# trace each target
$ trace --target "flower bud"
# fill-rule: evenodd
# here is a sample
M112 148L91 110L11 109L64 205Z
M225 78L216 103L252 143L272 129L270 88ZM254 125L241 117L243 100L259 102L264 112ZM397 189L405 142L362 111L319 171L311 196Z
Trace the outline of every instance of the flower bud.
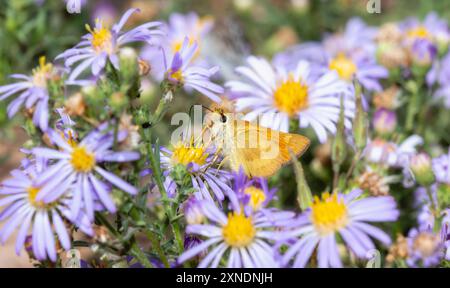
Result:
M355 140L355 144L358 150L362 151L365 147L367 143L367 136L368 132L367 130L368 126L367 121L367 114L364 110L362 103L361 87L359 83L355 82L356 111L355 116L353 127L354 136Z
M126 96L122 93L120 92L116 92L111 95L109 103L110 103L112 109L119 112L128 104L128 100Z
M429 186L435 182L435 177L432 169L432 165L430 157L426 154L424 153L420 153L416 155L414 155L411 159L410 164L410 168L413 173L415 177L417 182L421 185L425 186Z
M378 109L375 113L373 119L373 124L375 131L381 135L388 135L395 131L397 124L397 118L395 112L387 109Z
M120 72L124 79L125 79L130 81L136 78L139 74L139 70L138 59L136 51L133 49L128 47L126 48L121 49L119 56L120 64Z
M303 211L310 207L313 201L311 190L307 182L305 177L303 168L301 164L296 158L294 154L290 151L293 161L297 184L297 194L298 192L297 199L298 203L302 211Z

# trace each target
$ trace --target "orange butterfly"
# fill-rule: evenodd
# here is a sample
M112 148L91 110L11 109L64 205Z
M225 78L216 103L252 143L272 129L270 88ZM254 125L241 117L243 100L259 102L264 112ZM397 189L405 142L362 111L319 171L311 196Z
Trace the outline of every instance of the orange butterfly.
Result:
M232 170L237 171L242 167L247 176L252 177L268 177L273 175L284 165L288 163L292 159L289 152L290 150L298 157L302 155L309 146L310 140L302 135L286 133L277 131L254 124L247 121L236 119L234 115L230 113L225 113L220 109L216 109L207 115L209 132L211 139L217 148L221 151Z

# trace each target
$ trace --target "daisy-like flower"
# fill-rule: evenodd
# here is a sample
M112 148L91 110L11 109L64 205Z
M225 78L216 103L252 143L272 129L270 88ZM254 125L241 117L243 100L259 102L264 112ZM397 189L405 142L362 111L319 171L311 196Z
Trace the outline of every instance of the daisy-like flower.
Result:
M432 165L433 171L436 177L436 180L441 183L445 183L450 185L450 148L449 151L447 155L443 155L432 160Z
M346 246L350 250L359 258L365 258L370 250L375 249L374 242L368 237L370 236L389 246L391 242L390 237L380 229L365 222L378 222L395 221L399 215L394 199L390 197L370 197L362 199L356 199L363 193L358 188L346 195L336 193L332 195L326 193L322 195L322 199L316 197L310 208L299 217L295 228L288 232L295 237L301 237L287 250L282 259L283 264L288 264L294 257L294 267L305 267L317 246L318 267L343 267L338 251L337 240L338 235L342 238Z
M181 141L174 145L172 149L161 147L160 158L161 165L164 171L165 180L164 184L169 196L173 197L176 192L177 185L169 175L178 164L184 166L190 175L193 187L196 191L195 195L199 199L206 199L212 201L215 199L221 202L228 196L237 204L237 199L234 195L229 183L230 175L227 171L220 169L217 162L215 150L211 146L206 147L203 143L194 143L191 141Z
M115 69L119 69L119 61L118 54L122 46L135 42L144 42L151 44L154 36L164 34L157 28L162 24L158 22L151 22L143 24L126 32L121 32L121 30L131 15L140 9L129 9L122 17L118 23L109 28L104 26L102 21L98 19L95 24L95 28L91 28L88 24L86 28L90 32L82 37L82 41L72 48L59 55L56 59L65 59L65 66L70 67L77 63L77 66L70 73L67 83L82 85L86 84L86 80L77 80L78 76L84 71L90 67L93 76L98 77L104 69L108 61L113 65Z
M274 197L277 190L274 188L270 189L266 178L260 177L249 179L246 175L243 169L240 169L239 172L234 174L234 190L238 196L239 200L244 206L246 210L246 213L249 214L253 211L257 211L267 206L267 205Z
M366 89L370 91L382 91L382 87L379 80L388 77L388 70L376 63L375 59L361 56L350 56L343 53L339 53L329 59L328 64L328 68L337 72L341 79L350 84L354 78Z
M72 183L65 181L57 188L63 192L61 196L49 202L45 203L36 199L36 197L42 187L36 183L41 177L43 172L48 169L47 161L43 159L37 159L33 161L27 159L22 162L22 169L12 170L11 175L12 177L4 181L0 186L0 193L3 197L0 201L0 206L6 206L0 214L0 221L7 221L0 231L0 240L3 245L15 230L18 229L18 233L15 245L15 249L18 256L24 246L30 227L32 232L31 240L33 253L38 260L44 260L48 258L53 261L57 260L57 241L66 250L71 248L71 239L63 219L69 220L77 226L85 233L92 236L93 232L90 222L84 214L80 213L76 217L72 217L68 207L70 199L70 191ZM55 239L55 232L57 236L57 240Z
M97 178L99 174L107 182L128 193L133 195L137 193L137 189L114 174L102 168L101 164L109 162L126 162L138 160L140 156L137 152L122 151L116 152L111 150L114 143L114 132L109 130L106 124L102 124L99 128L91 132L79 143L65 139L59 133L49 129L48 134L49 138L54 144L58 146L59 150L41 147L35 148L31 151L37 156L56 161L46 170L37 181L37 185L41 188L36 197L36 201L42 201L45 203L49 203L60 197L66 192L58 188L65 183L71 183L73 186L72 190L73 198L70 205L72 217L76 217L80 212L83 209L91 221L93 221L97 201L103 205L107 210L113 213L116 211L115 205L109 194L111 189L105 182ZM118 138L123 138L123 135L118 135Z
M366 57L374 58L373 57L376 47L374 40L377 32L377 28L369 26L360 19L355 17L349 20L346 25L344 30L335 34L327 35L323 41L323 47L332 55L336 55L340 53L344 53L348 55L356 56L365 58Z
M436 51L439 47L438 46L446 47L450 40L450 34L447 23L444 19L440 19L436 13L429 13L422 22L415 18L410 18L399 24L400 29L405 35L404 43L406 46L413 47L415 42L426 41L436 47Z
M207 238L203 242L184 252L178 259L178 263L182 263L207 250L206 256L199 262L198 268L204 268L209 267L213 268L217 267L222 259L226 259L226 267L237 268L263 268L280 267L275 256L275 250L269 242L279 239L283 232L275 229L287 221L292 219L294 213L284 212L275 212L267 210L263 210L257 213L246 215L240 206L232 205L232 209L227 216L212 202L208 201L204 201L200 206L204 215L210 221L205 224L200 224L188 225L186 229L186 233L198 235Z
M177 13L171 14L168 23L161 28L166 33L167 37L162 37L158 47L149 45L144 48L141 55L143 59L149 61L152 67L152 72L158 80L162 80L164 70L164 59L161 55L163 50L166 59L172 59L175 54L181 50L185 38L188 37L190 45L197 43L198 47L193 57L193 61L202 61L202 59L197 56L200 56L203 39L213 26L213 20L209 17L204 17L200 18L196 13L192 12L185 15Z
M194 56L198 48L198 44L194 42L190 45L190 40L186 36L180 49L176 52L171 61L169 66L167 67L168 59L165 60L165 76L171 83L193 89L203 94L215 102L219 103L221 100L217 94L221 94L225 91L222 87L210 81L211 77L218 72L219 67L205 68L199 66L191 65Z
M420 231L414 228L409 232L407 240L408 242L408 254L407 263L409 267L416 267L420 266L425 267L430 267L438 265L444 257L444 244L441 240L439 234L435 234L430 230L426 230Z
M355 104L345 83L339 80L337 73L329 71L317 80L310 76L311 68L308 62L300 61L294 71L288 71L280 67L274 68L264 59L251 56L247 60L248 66L237 67L236 72L243 76L246 81L230 81L226 85L230 90L232 98L236 100L236 112L248 112L243 119L251 121L259 118L260 125L285 132L289 131L289 119L298 119L300 127L304 128L311 126L322 143L326 141L328 133L336 134L336 123L339 118L341 98L343 96L345 113L345 126L350 129L351 125L350 119L354 116Z
M15 94L19 94L20 95L7 106L8 117L12 117L17 113L21 106L25 106L26 109L31 109L34 105L33 123L43 131L45 131L48 127L48 118L49 120L48 106L49 96L47 87L50 80L59 77L56 70L51 63L46 63L46 57L40 57L39 62L39 66L34 69L31 76L20 74L16 74L10 75L11 78L21 80L22 81L11 84L0 86L0 101L4 100Z
M288 63L287 67L294 68L292 63L296 63L302 59L310 61L314 64L316 69L312 72L318 75L326 73L330 70L336 71L341 79L348 84L348 89L353 92L353 87L352 82L355 78L366 89L370 91L381 91L382 87L379 80L388 77L388 70L377 64L375 53L375 44L374 40L376 32L374 28L368 26L359 19L355 18L349 21L344 32L331 35L325 38L322 43L308 43L298 45L276 56L276 63Z

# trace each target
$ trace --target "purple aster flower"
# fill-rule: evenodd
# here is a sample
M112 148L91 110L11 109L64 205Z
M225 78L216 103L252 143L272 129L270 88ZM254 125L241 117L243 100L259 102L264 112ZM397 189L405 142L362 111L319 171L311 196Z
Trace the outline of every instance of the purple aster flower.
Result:
M316 197L310 209L300 215L294 229L289 232L293 237L300 237L295 244L289 247L282 259L283 264L288 264L294 257L293 267L305 267L317 246L318 267L342 267L342 263L339 255L336 236L340 234L346 246L350 250L359 258L367 258L369 253L375 246L369 236L378 240L388 246L391 242L390 237L377 227L368 224L365 222L377 222L396 221L399 215L395 201L392 197L372 197L357 199L362 193L358 188L346 195L336 193L332 195L326 193L322 195L322 200Z
M449 32L447 21L439 18L435 12L430 12L425 18L423 22L422 22L415 18L410 18L406 20L399 24L399 28L406 34L405 41L404 39L406 45L413 45L415 41L420 40L426 40L434 45L439 46L446 46L450 39L450 30Z
M450 148L449 151L447 155L443 155L439 157L432 160L432 167L437 181L443 183L450 184Z
M215 199L221 202L228 196L237 204L237 199L229 184L230 174L226 171L219 168L218 161L215 150L211 147L207 147L202 144L194 144L189 141L180 141L170 150L161 146L160 161L164 171L165 179L164 184L169 196L173 197L176 192L177 186L170 174L177 165L183 165L190 175L193 187L196 191L195 195L197 199L204 199L212 201Z
M231 96L236 102L237 112L250 111L244 116L245 120L253 121L259 117L260 125L285 132L289 130L289 119L298 119L300 127L304 128L311 126L322 143L327 140L328 133L336 134L336 123L339 119L341 94L344 98L345 120L345 127L351 128L351 119L354 115L355 104L345 83L339 80L338 74L330 70L318 79L311 76L311 65L305 61L298 62L296 69L289 71L281 67L274 68L264 59L251 56L247 60L248 66L237 67L236 72L242 76L245 80L229 81L226 85L230 90Z
M45 131L48 127L48 121L49 117L48 108L49 94L47 88L49 81L57 76L56 70L51 63L46 63L46 58L42 56L39 60L39 66L34 69L31 76L20 74L16 74L10 75L11 78L20 80L22 81L11 84L0 86L0 101L4 100L15 94L19 94L19 96L8 105L7 113L9 118L13 117L17 113L21 106L25 106L26 109L31 109L34 105L33 123L43 131Z
M188 225L186 229L186 233L199 235L206 239L201 243L186 251L178 257L178 263L182 263L207 250L206 256L200 262L198 266L200 268L212 267L213 268L217 267L222 259L226 259L226 266L233 268L261 268L280 267L276 259L275 250L270 242L280 239L283 233L277 229L287 221L293 217L294 213L273 211L264 209L252 214L248 215L243 212L240 206L232 205L232 209L227 216L223 211L219 210L213 202L209 201L204 201L201 206L203 213L209 221L207 224L200 224Z
M409 232L407 240L408 244L408 257L406 261L409 267L430 267L438 265L444 257L444 245L441 239L439 234L435 234L430 230L426 230L420 231L414 228Z
M89 219L93 222L94 216L94 210L99 210L95 207L97 201L103 205L107 210L113 213L117 210L110 196L110 187L95 175L99 175L118 188L128 193L133 195L137 193L137 189L112 173L102 168L100 164L110 162L127 162L139 159L139 153L135 152L124 151L116 152L111 150L114 143L114 132L108 129L108 125L102 124L99 128L89 133L81 142L77 143L72 142L65 139L57 132L50 129L47 133L51 141L60 148L57 150L40 147L32 149L32 152L37 156L55 160L55 163L46 170L37 181L37 185L41 188L36 198L37 201L42 201L46 203L52 202L66 192L58 188L65 183L71 183L73 186L72 192L73 198L70 205L72 216L74 217L79 214L81 209L84 209ZM124 136L118 135L119 139Z
M375 54L376 46L374 40L376 33L376 29L368 26L360 19L356 18L352 18L348 23L343 33L338 33L327 36L322 43L311 42L297 45L277 55L274 62L290 69L294 69L293 65L301 60L307 60L311 62L314 67L313 75L319 76L325 73L330 69L336 71L341 79L348 83L348 88L354 95L352 82L355 78L366 89L370 91L381 91L383 86L379 83L380 79L387 78L389 74L387 69L377 64Z
M209 98L213 101L218 103L222 100L215 94L220 94L224 92L224 89L220 86L210 81L211 77L218 72L219 67L205 68L199 66L191 65L192 60L198 48L198 44L194 41L191 45L191 41L186 37L183 42L181 48L175 53L171 62L170 66L167 66L168 60L167 56L163 52L165 59L165 74L167 79L172 83L196 90Z
M348 82L350 84L353 79L355 79L366 89L370 91L375 91L379 92L382 91L382 87L380 83L380 80L388 77L389 73L387 69L377 64L374 58L370 58L359 55L355 56L350 56L343 53L340 53L329 58L327 65L329 69L337 71L341 79ZM352 85L348 88L353 89Z
M82 41L72 48L59 55L56 59L64 58L66 67L70 67L78 62L77 66L70 73L67 83L70 84L82 85L86 84L86 80L77 80L77 77L84 71L90 67L93 76L98 77L105 67L108 61L113 65L115 69L119 69L119 62L118 53L123 45L135 42L145 42L152 45L152 40L155 35L163 35L162 31L155 29L162 23L156 22L151 22L143 24L127 32L121 32L121 30L130 16L134 13L139 11L139 9L129 9L122 17L119 22L110 29L104 26L102 20L97 20L94 28L86 27L90 33L83 36Z
M257 211L261 209L266 207L269 202L273 199L276 193L277 189L270 189L268 185L267 179L260 177L249 179L246 175L243 169L240 169L238 173L235 173L233 178L234 182L234 189L247 214L249 214L253 211Z
M212 29L213 21L210 17L204 17L200 18L196 13L192 12L187 14L172 13L167 24L162 27L162 30L166 33L167 37L162 37L160 40L159 47L148 45L144 48L141 55L143 59L149 61L152 67L152 72L157 80L162 80L164 76L164 59L161 55L161 49L164 51L166 59L173 59L174 55L181 50L184 41L186 37L190 39L190 45L197 42L198 48L193 57L192 61L204 67L207 63L197 63L200 62L205 62L197 56L202 52L202 46L203 40L207 33Z
M377 28L369 26L359 18L355 17L349 20L346 25L344 31L329 35L326 35L323 41L323 47L332 55L337 55L340 53L344 53L352 56L373 58L376 48L374 40L377 32Z
M67 219L76 225L85 233L92 236L93 232L90 222L83 213L78 214L77 217L72 217L68 207L71 196L70 190L73 183L67 182L62 182L58 189L62 192L60 196L52 201L45 202L37 200L37 195L42 187L37 183L44 173L48 168L46 160L38 158L32 161L27 159L22 161L22 169L12 170L11 175L12 177L4 181L0 186L0 193L3 197L0 201L0 206L6 206L0 214L0 221L7 221L0 231L0 240L3 245L16 228L18 231L15 248L18 255L24 246L30 227L32 232L31 241L33 253L38 260L44 260L48 258L54 262L57 260L57 251L55 237L55 232L59 242L63 248L67 250L71 248L71 243L70 236L63 219Z

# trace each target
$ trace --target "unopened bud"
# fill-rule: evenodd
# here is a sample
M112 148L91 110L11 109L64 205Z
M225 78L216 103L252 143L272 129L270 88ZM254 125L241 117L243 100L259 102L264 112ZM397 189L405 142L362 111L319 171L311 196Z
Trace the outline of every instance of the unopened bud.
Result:
M122 76L126 79L132 79L136 76L138 75L139 71L138 59L136 51L131 48L127 47L120 50L119 58L120 60L120 72Z
M424 153L420 153L416 155L414 155L411 159L410 164L410 168L414 175L416 180L419 184L424 186L428 186L434 183L435 181L435 177L432 169L432 165L430 157L426 154Z
M333 166L337 169L343 164L347 155L347 150L344 120L345 122L344 109L344 101L341 97L341 104L339 120L337 126L337 130L332 146L332 154Z
M355 81L355 86L356 108L355 117L353 127L356 148L360 151L362 151L366 145L367 141L368 128L367 119L367 114L363 107L362 100L361 89L361 85Z
M388 135L392 133L396 129L397 123L397 119L396 114L394 111L386 109L378 109L375 113L373 119L373 125L375 129L375 131L381 135Z

